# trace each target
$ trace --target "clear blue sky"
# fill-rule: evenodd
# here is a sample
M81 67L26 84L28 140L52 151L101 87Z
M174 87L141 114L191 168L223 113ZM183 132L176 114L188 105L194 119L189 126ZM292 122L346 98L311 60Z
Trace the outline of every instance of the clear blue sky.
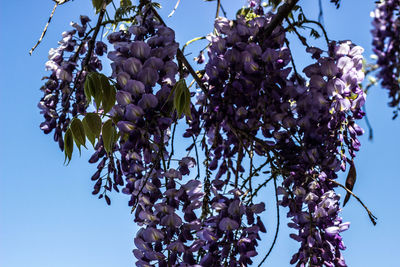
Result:
M92 184L90 178L96 166L87 164L90 152L83 152L81 158L76 155L68 167L63 165L64 157L50 135L43 135L39 128L41 117L36 106L41 96L39 89L42 84L41 77L47 74L44 69L48 50L52 47L56 47L62 31L70 29L69 21L78 20L80 14L94 15L89 0L76 0L57 9L44 41L31 57L28 52L40 35L53 6L53 1L0 1L0 267L40 267L133 266L133 239L136 229L127 202L127 195L113 195L111 207L91 195ZM352 198L342 214L345 221L351 221L351 227L343 236L348 248L345 253L348 265L352 267L372 266L399 267L398 259L400 234L398 230L400 216L398 204L400 200L399 158L400 144L400 120L391 121L392 112L387 106L387 93L376 86L369 95L367 102L368 116L374 128L374 141L368 141L366 135L362 140L362 148L356 160L358 180L354 190L378 217L378 225L374 228L361 206ZM343 40L349 39L366 48L366 57L371 54L369 13L373 8L374 0L342 0L342 7L337 12L327 0L323 0L325 24L331 39ZM194 37L201 36L212 30L212 17L215 12L215 3L208 3L201 0L182 0L179 8L173 17L165 21L175 29L180 44ZM288 238L289 231L285 224L286 210L281 210L283 222L277 244L265 266L289 266L290 257L297 250L297 242ZM267 250L274 234L275 218L273 197L266 197L267 212L263 219L269 231L261 245L260 252ZM318 0L300 0L310 18L317 18ZM246 0L221 0L231 17L237 9L244 4ZM299 65L305 65L302 47L294 48L295 58ZM164 17L172 10L175 0L161 1L165 8L162 13Z

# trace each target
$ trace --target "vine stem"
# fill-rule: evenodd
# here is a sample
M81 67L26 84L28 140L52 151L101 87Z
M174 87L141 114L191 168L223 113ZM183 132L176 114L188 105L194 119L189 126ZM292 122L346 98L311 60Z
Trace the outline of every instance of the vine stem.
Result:
M276 204L277 220L277 224L274 239L272 244L267 253L264 257L262 261L259 263L258 267L260 267L265 261L270 254L276 243L279 231L280 225L280 221L279 206L278 197L277 186L276 177L274 177L274 181L275 195Z

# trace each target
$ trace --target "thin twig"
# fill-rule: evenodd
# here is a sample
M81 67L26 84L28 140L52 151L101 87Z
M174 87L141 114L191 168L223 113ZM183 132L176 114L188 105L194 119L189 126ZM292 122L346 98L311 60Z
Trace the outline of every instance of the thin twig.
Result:
M221 0L217 0L217 6L215 18L218 18L219 16L220 9L221 5Z
M319 0L319 10L318 21L319 23L324 24L323 10L322 6L322 2L323 1Z
M170 164L172 157L174 154L174 142L175 132L177 124L177 122L175 122L172 133L171 144L171 152L168 159L167 167L168 169L170 168Z
M373 139L373 129L372 125L371 125L367 115L366 107L365 103L363 107L362 107L364 112L365 112L364 118L368 129L369 129L369 136L368 138L371 142Z
M269 163L271 162L268 160L255 169L251 171L251 174L244 180L242 184L241 189L245 188L243 187L248 183L246 182L251 182L251 178L257 175L259 171L263 168ZM253 164L252 166L254 167Z
M208 146L205 141L205 136L204 134L202 142L204 146L206 159L205 159L204 163L205 167L204 189L204 194L202 206L202 212L200 218L203 221L210 212L209 207L210 193L211 185L210 180L211 172L209 169L209 160L210 162Z
M55 11L59 4L56 1L56 4L54 6L50 16L40 37L36 44L33 46L29 52L29 53L31 56L33 52L39 44L40 44L44 37L47 31L49 25L51 21L53 16L54 16Z
M187 60L186 58L180 49L178 49L177 52L177 58L181 60L182 62L187 68L189 72L196 81L196 82L199 86L205 95L208 95L208 90L204 84L201 79L196 73L196 72Z
M239 174L239 169L240 169L243 156L243 148L242 143L239 144L237 160L237 165L235 171L235 183L234 187L237 188L238 188Z
M298 38L302 44L308 48L309 46L306 40L306 38L299 33L296 28L289 20L289 19L286 18L286 20L290 27L290 29L292 29L298 37Z
M330 43L327 33L323 25L320 23L316 21L306 19L303 23L309 23L317 25L322 31L326 42L329 48L329 43Z
M204 36L200 36L202 37L197 37L191 40L190 40L183 45L182 49L182 53L184 53L185 48L190 44L196 41L206 39L206 37Z
M376 221L377 217L372 214L372 213L367 207L361 200L361 199L350 190L348 188L334 180L330 179L327 180L341 187L354 197L354 198L358 200L359 202L364 208L367 212L370 219L374 226L375 224L376 226Z
M249 181L249 189L251 193L253 189L252 188L252 180L251 176L253 175L253 162L254 154L253 143L251 143L250 148L250 155L249 153L250 161L250 166L249 177L250 177L248 181Z
M271 176L271 177L266 180L261 184L259 184L257 188L251 193L250 198L245 202L247 203L251 203L254 197L257 196L258 192L267 185L270 181L274 179L274 175Z
M285 38L285 40L286 44L289 49L289 50L291 61L293 68L296 78L298 81L298 82L302 84L303 83L300 75L299 75L295 64L293 55L290 48L290 44L288 40L288 39Z
M221 7L222 14L223 12L224 17L227 17L227 14L222 4L221 4L220 8Z
M277 186L276 178L274 178L275 197L276 203L277 221L277 225L275 234L273 242L269 250L263 259L259 264L258 267L260 267L264 262L270 254L276 243L279 231L280 223L279 205L278 199Z
M192 135L193 144L195 148L196 159L197 163L196 166L197 164L197 171L198 173L195 179L200 178L200 168L199 155L196 142L197 136L196 138Z
M150 177L151 176L154 169L156 165L153 161L153 164L150 170L147 174L145 178L141 178L144 179L144 182L135 198L132 209L131 208L131 212L132 214L135 210L139 202L139 198L142 192ZM160 150L157 157L162 156L162 152L160 153L161 150Z
M168 17L171 17L175 12L179 5L181 0L178 0L176 3L175 7L174 8L170 14L169 13Z

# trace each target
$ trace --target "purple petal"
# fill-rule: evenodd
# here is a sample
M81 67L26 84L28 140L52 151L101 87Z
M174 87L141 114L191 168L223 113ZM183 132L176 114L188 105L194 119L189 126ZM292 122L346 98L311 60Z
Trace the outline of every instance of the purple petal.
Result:
M134 124L128 121L119 121L117 124L117 125L120 130L121 131L125 133L129 133L131 132L136 128Z
M116 99L118 104L122 106L125 106L131 103L132 102L132 98L130 93L128 92L122 91L118 91L116 95Z
M158 102L157 97L152 94L143 94L141 99L139 100L138 104L141 108L145 110L145 109L154 108L157 106Z
M131 44L130 50L133 56L137 57L138 58L147 58L150 54L151 49L149 45L142 41L136 41Z
M129 58L123 62L123 67L126 72L132 75L136 75L142 69L142 65L141 61L135 58L131 57L132 58Z
M239 224L235 221L227 217L226 217L222 219L219 224L219 228L223 231L231 231L239 228Z

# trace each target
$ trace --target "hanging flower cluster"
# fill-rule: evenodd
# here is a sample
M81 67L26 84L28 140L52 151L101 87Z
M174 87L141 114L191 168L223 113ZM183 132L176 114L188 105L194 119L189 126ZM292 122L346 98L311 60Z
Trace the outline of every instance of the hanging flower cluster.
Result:
M365 115L361 109L365 101L365 94L359 85L364 79L362 49L349 41L329 43L328 52L311 46L307 50L316 62L303 69L304 77L289 66L292 58L284 28L279 25L270 30L271 24L278 16L272 13L265 13L259 1L249 1L250 8L233 20L216 18L214 34L209 35L208 58L201 54L197 59L198 63L206 62L205 69L197 75L182 55L173 30L166 26L153 7L146 5L141 6L128 29L108 34L108 41L114 48L106 54L111 62L112 74L108 77L97 72L103 69L98 58L107 52L107 45L97 41L93 55L86 56L89 65L78 71L79 55L85 55L89 45L86 31L87 17L80 18L82 25L72 24L77 29L64 34L59 48L51 51L50 60L46 65L53 73L43 89L46 95L39 103L46 120L40 127L47 133L55 129L55 139L64 147L62 132L65 132L65 153L70 159L74 140L78 147L85 144L86 136L96 150L88 162L97 164L97 170L91 178L95 181L93 194L103 197L109 205L111 199L105 194L113 189L129 195L135 222L140 228L134 239L136 266L248 266L253 263L262 234L267 231L259 215L265 210L265 203L255 203L256 194L271 180L284 179L276 191L282 197L277 204L288 208L289 226L297 232L290 236L301 244L299 250L292 259L290 264L320 266L346 266L341 251L345 248L340 233L348 229L349 224L342 221L339 204L340 196L335 193L337 172L345 170L348 163L353 164L353 159L360 146L358 138L364 131L355 123ZM175 127L184 116L186 120L183 137L193 140L184 156L175 157L174 144ZM196 103L190 102L194 98L184 80L188 71L195 75L202 91L196 94ZM205 174L203 178L198 170L195 179L191 169L200 164L200 158L204 158ZM198 156L197 142L201 144L204 156ZM65 52L75 52L66 60ZM191 155L193 147L197 156ZM88 106L95 111L89 113ZM264 163L256 166L261 159Z
M317 61L303 70L310 79L308 86L303 87L302 92L296 99L297 121L299 125L301 145L290 141L287 148L282 147L283 159L290 154L292 158L285 162L287 173L282 186L279 191L283 195L281 205L289 208L288 216L294 221L288 225L297 230L298 234L292 234L291 237L301 243L300 251L293 256L291 263L333 266L346 266L340 250L346 249L339 233L348 229L350 223L343 223L342 218L338 216L339 210L339 197L333 190L337 186L333 181L337 176L336 172L346 167L345 147L347 147L350 157L353 158L360 145L357 136L363 133L362 129L355 123L355 119L360 119L363 115L361 108L365 101L365 94L359 86L364 77L362 69L362 48L347 41L338 44L332 43L327 57L321 57L322 50L310 49ZM295 157L293 151L297 152Z
M87 71L79 67L80 56L86 56L87 48L87 44L89 40L85 34L87 29L87 25L90 20L87 16L80 16L81 25L74 23L70 23L75 29L63 33L58 48L49 50L49 59L46 63L46 69L52 72L49 77L44 77L47 81L41 89L44 95L38 105L45 120L40 126L44 133L48 134L54 130L54 140L59 143L60 150L64 150L63 132L65 132L72 118L80 114L84 114L88 105L84 93L84 84ZM104 43L100 41L96 43L96 49L94 54L90 55L88 67L91 71L102 71L102 64L97 56L101 56L107 51L107 47Z
M385 1L378 1L376 8L371 14L373 28L371 32L373 37L373 50L377 57L378 72L377 76L380 80L381 86L389 91L389 96L391 99L389 105L398 108L400 101L400 87L399 83L400 69L400 61L399 57L400 55L400 21L398 17L398 13L400 9L400 1L396 0L387 0Z
M196 211L201 208L203 195L201 182L193 179L184 182L183 177L190 174L189 168L197 164L192 157L183 157L179 162L177 169L170 167L171 154L167 150L170 138L170 130L172 123L177 121L177 116L172 110L173 89L178 71L178 67L174 60L178 47L173 30L163 25L153 17L153 13L144 11L146 15L138 18L138 24L130 27L128 32L117 32L109 35L109 42L114 45L114 51L109 52L108 56L112 61L113 77L117 82L116 104L110 113L118 121L117 126L123 137L119 143L122 171L127 180L123 192L132 196L129 204L135 211L135 222L142 227L137 233L135 240L136 248L134 254L138 260L136 266L153 266L154 262L161 266L175 266L178 262L195 263L194 253L198 251L202 245L199 239L195 240L194 231L199 231L202 226Z
M132 195L131 206L136 201L140 191L152 174L146 172L148 164L152 164L154 172L162 169L160 158L166 153L165 148L168 144L169 134L168 130L174 119L171 112L171 102L169 96L173 87L178 68L173 60L175 56L178 45L174 40L174 33L171 29L158 24L154 20L150 13L142 24L133 26L126 32L121 31L110 34L108 38L110 43L114 45L115 50L108 53L108 57L112 61L111 66L113 70L112 77L116 79L117 92L116 97L117 104L111 109L111 115L117 123L118 129L124 138L119 145L119 151L121 155L121 165L123 173L127 178L127 182L124 192ZM132 34L134 38L131 40Z
M299 235L292 236L303 245L291 262L322 264L332 266L344 263L339 250L345 248L338 233L347 229L349 224L342 224L339 212L338 197L333 190L336 185L328 180L337 178L336 171L345 170L347 158L345 152L347 146L351 159L355 156L354 152L359 150L360 143L356 137L364 132L354 121L363 117L361 108L365 101L365 94L359 86L364 78L362 67L362 55L363 49L348 42L332 43L327 57L322 57L322 50L315 48L308 49L318 61L304 69L304 72L309 79L308 85L295 79L287 79L291 69L286 67L291 60L289 49L284 46L284 34L281 27L277 27L267 39L263 34L263 28L268 27L268 22L272 17L268 15L248 21L241 17L234 21L220 19L216 21L217 36L212 36L205 78L210 88L206 95L200 98L200 112L211 147L213 160L209 169L220 168L216 178L234 169L232 159L234 155L240 160L240 149L250 149L255 140L248 140L248 136L263 135L263 142L256 140L254 145L259 154L264 155L271 150L275 151L274 157L282 167L278 170L285 180L280 192L284 195L281 205L290 207L288 216L293 218L293 227L299 230ZM238 165L236 172L243 172L244 168ZM310 211L305 213L303 206L308 206Z

